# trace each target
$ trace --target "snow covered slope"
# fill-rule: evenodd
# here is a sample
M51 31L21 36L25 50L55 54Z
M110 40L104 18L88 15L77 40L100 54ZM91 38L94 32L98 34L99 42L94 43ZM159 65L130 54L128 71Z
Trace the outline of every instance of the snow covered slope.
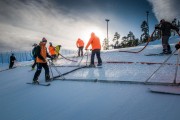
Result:
M101 55L103 62L103 68L83 68L68 74L64 76L67 80L54 80L49 87L29 85L25 82L31 82L35 71L28 72L31 68L29 62L23 63L17 63L17 68L0 72L0 107L1 105L0 114L0 119L3 120L179 120L180 96L167 95L161 94L154 94L149 92L147 88L153 85L133 84L126 84L117 81L145 82L150 75L161 65L168 56L145 56L146 54L153 53L160 53L162 50L161 44L155 43L150 43L150 45L143 51L137 54L118 52L119 50L103 51ZM173 55L167 62L149 81L151 82L172 83L174 79L177 55ZM77 64L81 66L86 65L87 57L86 55L81 63L77 62L68 61L64 59L61 59L55 62L58 70L62 74L78 68ZM179 37L172 37L170 41L173 51L174 49L174 44L180 40ZM120 50L135 51L139 50L144 46L140 46L132 48L125 48ZM42 71L39 81L43 83L44 81L44 71ZM59 74L52 66L53 76L58 76ZM69 58L78 61L82 58ZM178 73L177 82L180 82L180 77ZM77 80L81 80L83 82L77 82ZM87 65L89 63L89 56ZM91 82L84 82L89 81Z

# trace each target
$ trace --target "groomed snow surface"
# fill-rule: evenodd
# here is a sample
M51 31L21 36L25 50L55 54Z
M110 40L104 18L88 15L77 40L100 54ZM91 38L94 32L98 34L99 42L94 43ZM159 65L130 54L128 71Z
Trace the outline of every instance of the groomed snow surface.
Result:
M103 61L103 68L83 68L75 71L64 76L66 79L59 78L52 81L49 87L25 84L32 81L35 71L31 71L31 62L16 63L17 68L1 71L9 65L1 65L0 80L0 120L179 120L180 118L179 114L180 106L180 96L174 95L151 93L147 88L158 85L131 84L118 82L119 81L127 81L144 82L151 76L153 72L159 68L161 64L169 57L167 56L145 56L146 54L153 53L159 53L162 51L161 40L150 43L147 48L138 54L118 52L123 50L132 51L137 51L143 48L142 46L117 50L103 51L101 53L101 57ZM174 79L177 57L177 55L173 55L162 68L158 71L148 80L149 82L172 83ZM60 59L53 63L58 67L51 67L54 77L59 75L55 68L62 74L68 72L86 64L87 56L85 56L80 64L81 58L68 58L79 62L74 62L63 59ZM178 36L170 38L170 42L174 52L174 45L180 40ZM40 82L44 83L44 71L43 69L39 79ZM180 83L180 71L178 71L177 82ZM90 53L89 53L87 65L89 63Z

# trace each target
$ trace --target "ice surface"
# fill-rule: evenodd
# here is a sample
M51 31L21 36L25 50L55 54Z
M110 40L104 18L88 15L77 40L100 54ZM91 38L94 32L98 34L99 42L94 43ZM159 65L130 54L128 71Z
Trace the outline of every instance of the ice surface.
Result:
M0 119L3 120L179 120L180 96L176 96L160 94L154 94L149 92L148 89L151 85L131 84L102 83L100 82L83 82L60 80L52 81L50 87L28 85L26 82L31 82L35 71L28 72L31 68L30 66L33 61L24 62L16 63L17 68L1 72L0 73ZM137 81L144 82L161 64L169 56L145 56L145 54L152 53L160 53L162 49L160 41L153 43L151 43L145 50L138 54L124 53L118 52L119 50L102 51L101 55L103 62L103 68L84 68L63 76L67 79L81 79L85 81L94 79L112 81ZM162 82L173 83L174 78L177 56L173 55L167 62L173 65L165 65L148 81L157 82ZM56 68L63 74L79 67L78 66L86 65L86 56L81 63L77 62L78 63L61 59L55 62ZM170 41L173 51L174 49L174 44L180 40L176 37L172 37ZM139 46L137 47L120 49L122 50L137 51L144 46ZM51 67L53 76L58 76L59 74L54 67ZM44 69L39 78L39 82L44 82ZM6 69L7 65L0 65L1 70ZM180 82L179 70L176 82ZM80 58L68 58L79 61L82 59ZM150 62L157 63L149 65ZM145 65L141 63L145 61Z

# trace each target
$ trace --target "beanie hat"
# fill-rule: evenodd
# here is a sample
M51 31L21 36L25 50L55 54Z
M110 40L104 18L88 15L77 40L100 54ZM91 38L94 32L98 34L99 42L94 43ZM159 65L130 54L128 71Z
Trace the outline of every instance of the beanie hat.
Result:
M44 36L42 39L42 42L47 42L47 40Z

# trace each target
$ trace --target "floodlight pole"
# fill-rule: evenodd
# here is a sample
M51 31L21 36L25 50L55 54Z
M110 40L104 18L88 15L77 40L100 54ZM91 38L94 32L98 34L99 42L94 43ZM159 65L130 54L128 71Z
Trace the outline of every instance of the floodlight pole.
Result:
M105 20L107 23L107 40L108 38L108 23L110 20L109 19L105 19Z
M148 30L148 36L149 34L149 25L148 21L149 11L146 11L147 16L147 20Z

